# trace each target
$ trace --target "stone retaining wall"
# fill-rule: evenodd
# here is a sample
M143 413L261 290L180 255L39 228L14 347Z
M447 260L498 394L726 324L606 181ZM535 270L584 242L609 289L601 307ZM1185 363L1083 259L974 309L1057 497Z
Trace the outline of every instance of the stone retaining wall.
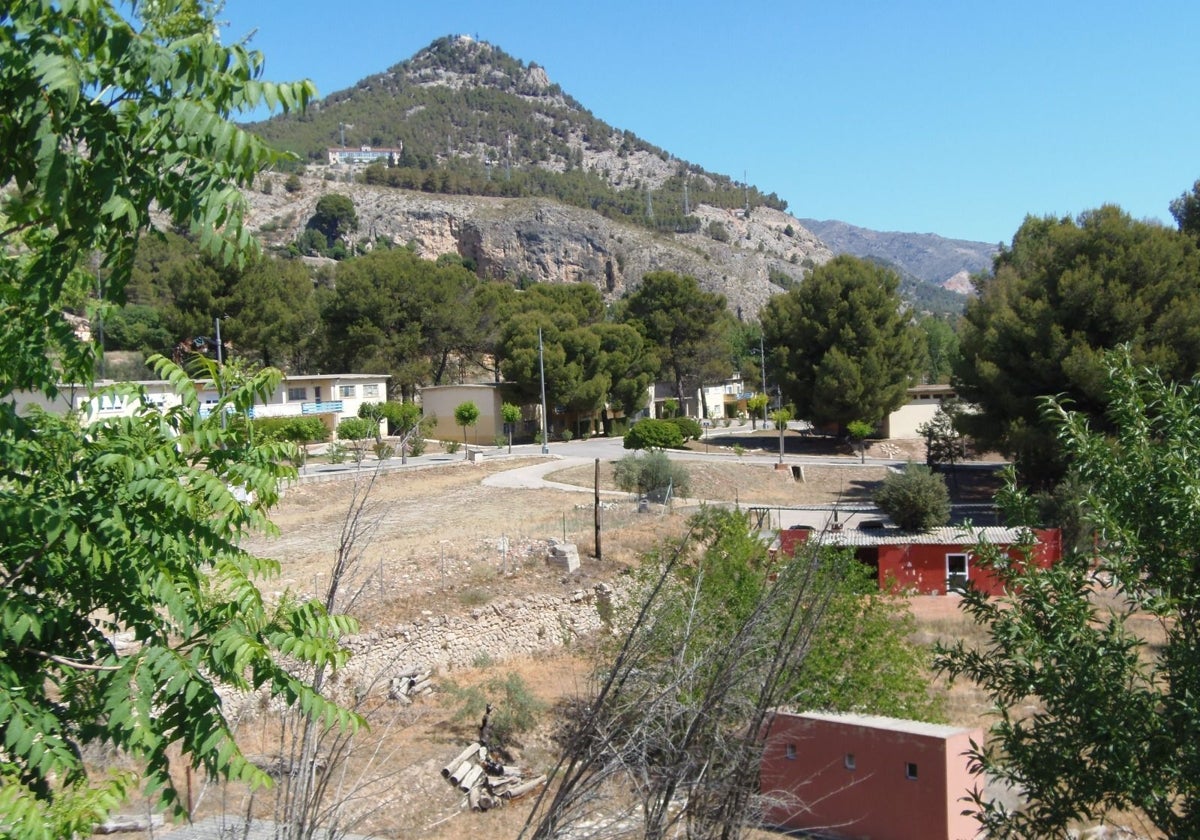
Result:
M578 590L566 596L538 595L498 600L459 616L444 615L375 630L346 639L345 646L353 652L349 662L328 681L328 694L342 703L367 695L387 692L391 678L413 669L440 673L485 662L496 663L520 656L556 650L603 629L611 616L617 593L609 584L598 584L594 588ZM226 715L232 717L262 706L250 697L225 697Z
M442 616L380 629L351 638L347 643L354 655L339 675L339 683L355 683L361 689L382 675L384 685L393 674L410 667L439 672L477 664L482 661L501 662L511 658L560 648L580 638L601 630L611 612L614 590L605 583L590 590L578 590L567 596L536 595L495 601L461 616Z

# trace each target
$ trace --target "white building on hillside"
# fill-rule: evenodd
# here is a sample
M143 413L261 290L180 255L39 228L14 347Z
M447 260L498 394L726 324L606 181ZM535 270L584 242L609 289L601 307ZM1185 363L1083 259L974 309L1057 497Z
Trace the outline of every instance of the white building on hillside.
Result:
M286 377L265 402L255 405L250 414L254 417L318 416L332 432L342 419L356 416L362 403L382 402L387 399L387 374L328 374ZM23 411L32 405L48 411L79 410L91 419L128 415L133 412L134 404L130 398L105 394L97 395L96 391L116 382L99 382L92 388L69 384L61 385L58 399L49 400L39 394L17 394L18 411ZM144 380L130 383L137 386L152 404L167 407L180 404L179 398L168 382L161 380ZM215 406L219 396L210 383L201 380L197 385L202 406Z

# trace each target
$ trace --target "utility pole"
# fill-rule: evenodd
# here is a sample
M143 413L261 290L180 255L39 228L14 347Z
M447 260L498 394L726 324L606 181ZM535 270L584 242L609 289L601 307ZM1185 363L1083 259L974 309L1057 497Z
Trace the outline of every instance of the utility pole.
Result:
M541 327L538 328L539 354L539 367L541 391L542 437L541 454L548 455L548 425L544 367L544 358L542 334Z
M685 173L683 186L684 198L684 215L686 216L690 214L690 208L688 190L688 183L686 173Z

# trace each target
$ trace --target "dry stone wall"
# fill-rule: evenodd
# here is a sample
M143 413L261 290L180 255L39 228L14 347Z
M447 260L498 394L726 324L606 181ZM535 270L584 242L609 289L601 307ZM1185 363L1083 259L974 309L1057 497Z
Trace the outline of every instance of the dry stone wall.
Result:
M564 596L538 595L498 600L461 615L443 615L378 629L349 638L345 645L353 653L346 666L330 677L326 684L332 698L344 703L367 695L387 693L394 678L417 671L437 674L486 662L499 663L513 658L562 649L591 634L606 630L621 592L603 582L590 589L581 589ZM227 717L245 716L269 707L279 712L278 704L265 704L265 695L226 695L224 701Z
M501 662L516 656L535 654L568 646L581 638L603 630L612 609L615 591L605 583L592 588L578 590L566 596L538 595L496 601L459 616L444 615L374 631L352 638L348 644L354 655L340 675L341 682L373 682L376 676L413 668L443 671L470 666L481 661Z

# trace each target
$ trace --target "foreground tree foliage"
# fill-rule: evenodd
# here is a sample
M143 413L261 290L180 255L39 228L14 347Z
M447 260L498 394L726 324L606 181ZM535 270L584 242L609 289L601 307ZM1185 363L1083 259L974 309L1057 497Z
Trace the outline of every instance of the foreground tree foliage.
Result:
M607 822L639 821L643 837L737 838L756 823L761 810L757 787L762 725L773 708L786 704L845 711L876 712L937 719L937 710L929 700L921 655L905 641L901 607L883 595L861 596L867 576L852 555L812 547L773 567L744 513L711 509L697 515L683 544L646 564L639 592L627 614L618 616L619 642L599 663L594 687L562 734L565 753L522 836L557 838L603 813ZM636 812L619 812L633 790Z
M841 429L854 419L875 425L906 400L906 392L923 362L922 336L901 311L898 274L868 261L843 255L813 270L804 283L784 294L771 298L761 316L772 378L781 385L784 397L796 407L798 416L820 425L837 424Z
M991 557L992 570L1005 582L1008 594L995 600L970 591L963 607L988 633L987 643L977 649L961 643L939 652L939 665L952 676L965 676L986 689L998 715L987 746L980 746L973 759L989 775L1016 788L1028 805L1015 813L975 795L979 818L991 838L1064 837L1068 827L1082 821L1124 820L1130 827L1147 818L1165 837L1200 837L1200 574L1196 561L1200 522L1200 383L1178 384L1135 366L1127 349L1109 358L1103 369L1111 382L1106 420L1112 435L1094 429L1090 416L1054 399L1043 405L1084 494L1083 507L1094 529L1095 541L1048 570L1028 569ZM1030 517L1033 507L1027 496L1011 490L1008 504L1014 515Z
M117 748L142 763L147 791L166 806L182 807L169 771L181 761L209 773L264 784L270 779L243 758L223 716L217 685L262 689L327 724L357 722L278 664L283 655L320 667L344 661L336 640L352 625L312 603L266 603L252 579L274 568L238 548L246 531L267 526L266 511L277 498L289 445L260 442L241 417L279 382L278 370L248 375L211 366L198 373L213 379L221 396L212 413L202 410L196 389L183 370L162 359L156 367L181 396L181 406L160 410L132 390L107 392L104 398L130 400L133 416L93 422L81 415L16 414L12 393L21 388L54 397L62 380L90 385L95 348L77 338L62 314L92 292L102 305L121 301L140 233L151 225L151 203L176 226L193 229L203 248L227 264L249 251L238 188L275 159L266 146L228 121L231 114L261 106L301 107L314 93L311 84L277 85L260 80L262 57L241 47L220 45L205 3L140 4L140 31L106 0L78 0L70 3L15 2L0 13L0 180L9 186L0 204L0 559L5 598L0 615L0 832L13 837L64 837L88 833L139 780L130 773L92 779L82 756L88 747ZM82 270L96 253L104 270L102 283Z
M1200 251L1193 235L1135 220L1115 206L1105 206L1072 219L1027 218L1008 247L997 256L993 276L975 279L978 295L969 300L960 330L962 361L955 374L958 394L982 411L963 417L964 430L983 444L1015 456L1023 482L1041 488L1052 486L1065 472L1055 430L1040 410L1040 398L1058 394L1070 399L1073 408L1104 424L1107 383L1103 352L1128 342L1135 361L1155 366L1166 377L1185 380L1200 368Z

